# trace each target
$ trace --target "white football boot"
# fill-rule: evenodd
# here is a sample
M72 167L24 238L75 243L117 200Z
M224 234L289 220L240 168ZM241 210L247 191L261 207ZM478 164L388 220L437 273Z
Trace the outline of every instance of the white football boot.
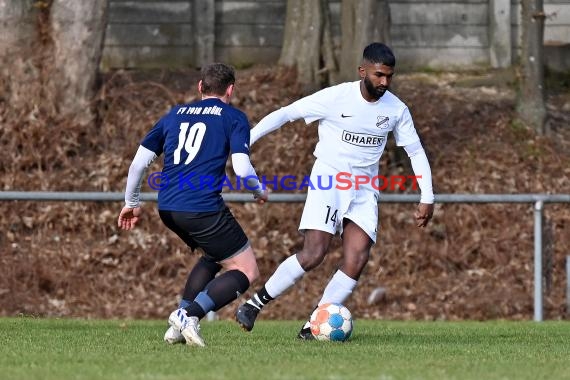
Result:
M168 322L174 329L179 331L186 341L186 344L190 345L194 345L202 347L206 347L204 341L200 334L199 329L200 331L199 318L192 316L187 316L186 310L181 308L174 311L170 314Z
M164 341L169 344L185 343L185 339L183 335L176 329L174 327L170 326L167 330L164 336Z

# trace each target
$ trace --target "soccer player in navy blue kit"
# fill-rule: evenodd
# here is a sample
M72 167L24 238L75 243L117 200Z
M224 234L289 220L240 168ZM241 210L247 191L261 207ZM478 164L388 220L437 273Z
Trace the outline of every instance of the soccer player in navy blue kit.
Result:
M233 168L238 178L246 179L245 188L250 189L260 205L268 199L267 190L262 190L249 158L250 125L245 114L229 104L234 87L235 75L233 68L220 62L203 67L198 87L203 99L195 103L175 106L155 124L142 141L129 169L125 194L125 204L118 217L118 227L127 230L132 229L138 221L141 211L139 200L141 184L145 171L158 156L164 153L164 165L161 176L162 180L158 196L159 215L164 224L175 233L193 250L198 247L202 249L203 254L188 276L180 308L172 312L169 318L170 327L163 338L168 343L185 342L190 345L206 346L199 332L199 321L210 311L215 311L230 303L246 291L252 282L258 278L259 272L253 250L246 235L225 204L221 194L222 187L226 185L225 167L230 153ZM222 268L225 272L216 277Z

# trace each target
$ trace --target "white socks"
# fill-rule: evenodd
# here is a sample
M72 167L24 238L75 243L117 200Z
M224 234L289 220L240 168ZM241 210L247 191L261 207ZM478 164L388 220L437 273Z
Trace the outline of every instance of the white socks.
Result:
M301 277L305 274L305 270L301 266L297 259L296 255L292 255L280 264L272 276L268 280L265 285L266 292L272 297L275 298L279 296L294 284Z
M325 303L343 303L351 294L354 288L356 287L357 281L348 276L340 270L337 271L327 285L324 291L321 299L318 304L319 306Z
M292 286L305 274L305 270L301 266L296 255L292 255L280 264L274 273L264 285L265 292L273 299L278 297ZM343 303L352 293L357 284L357 281L348 276L340 270L337 271L328 283L318 304L319 305L326 303ZM247 302L260 309L270 300L260 300L256 293L255 303L251 300Z

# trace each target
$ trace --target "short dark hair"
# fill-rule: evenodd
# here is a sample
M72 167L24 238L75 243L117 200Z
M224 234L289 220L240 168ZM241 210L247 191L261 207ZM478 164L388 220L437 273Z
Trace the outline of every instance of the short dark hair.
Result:
M391 67L395 67L396 62L395 57L391 49L387 45L378 42L374 42L365 47L363 54L363 60L374 63L382 64Z
M223 96L229 86L235 83L235 72L234 68L222 63L212 63L201 68L202 93L208 95L218 95Z

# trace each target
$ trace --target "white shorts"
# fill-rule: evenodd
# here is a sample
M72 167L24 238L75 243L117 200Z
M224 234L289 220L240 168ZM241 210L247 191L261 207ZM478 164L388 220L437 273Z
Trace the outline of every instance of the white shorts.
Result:
M338 232L342 237L343 225L343 219L349 219L358 225L371 239L375 244L377 236L378 216L378 200L379 192L371 186L361 187L357 191L353 185L350 189L344 190L336 188L337 183L335 179L338 171L317 160L312 170L310 178L313 188L309 187L305 204L299 227L299 231L310 230L318 230L330 233L334 235Z

